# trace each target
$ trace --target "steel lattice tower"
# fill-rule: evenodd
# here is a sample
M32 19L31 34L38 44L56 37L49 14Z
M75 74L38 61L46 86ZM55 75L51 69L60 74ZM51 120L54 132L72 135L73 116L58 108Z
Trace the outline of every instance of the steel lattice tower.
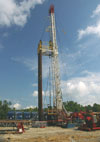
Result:
M49 28L50 32L50 37L49 46L43 45L42 46L42 41L40 40L38 47L38 101L39 113L39 117L41 121L42 115L42 111L43 113L42 106L42 55L45 56L49 56L51 58L51 62L52 78L53 94L53 106L56 107L57 110L62 110L63 106L62 99L62 95L60 79L60 73L59 64L58 53L58 49L56 37L56 30L55 21L54 6L52 5L49 10L50 21L50 25L51 24Z
M53 46L53 55L51 59L52 65L52 69L53 83L54 87L55 85L54 89L55 93L55 97L53 101L54 101L54 104L58 110L61 110L62 108L62 93L61 89L60 76L59 64L58 53L58 49L56 37L56 32L55 19L54 8L53 4L50 8L49 12L50 14L51 27L50 30L50 35Z

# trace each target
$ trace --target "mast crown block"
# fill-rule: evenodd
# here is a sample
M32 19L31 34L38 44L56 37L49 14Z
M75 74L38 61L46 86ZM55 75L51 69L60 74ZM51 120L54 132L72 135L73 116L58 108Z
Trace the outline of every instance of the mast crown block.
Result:
M54 13L54 5L51 5L49 10L49 14Z

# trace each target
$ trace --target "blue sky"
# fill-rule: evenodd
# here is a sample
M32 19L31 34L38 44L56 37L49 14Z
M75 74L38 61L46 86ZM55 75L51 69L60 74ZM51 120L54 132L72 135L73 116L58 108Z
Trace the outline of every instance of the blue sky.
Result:
M100 42L100 1L98 0L69 0L7 0L0 0L0 99L2 100L6 99L12 102L14 107L19 108L21 107L24 108L32 106L37 106L37 46L40 39L44 41L48 41L49 37L45 30L49 24L48 19L48 10L51 4L54 4L55 8L56 23L57 29L57 38L59 50L59 58L61 78L61 84L63 95L63 100L73 100L84 105L96 103L99 103L100 95ZM47 84L48 72L49 61L47 57L43 57L43 91L45 92Z

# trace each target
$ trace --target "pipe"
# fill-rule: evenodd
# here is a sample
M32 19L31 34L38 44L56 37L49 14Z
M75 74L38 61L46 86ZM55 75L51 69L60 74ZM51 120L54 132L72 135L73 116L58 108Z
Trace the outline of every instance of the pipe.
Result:
M40 39L40 42L38 46L38 111L39 117L39 121L42 121L43 119L43 112L42 99L42 42Z

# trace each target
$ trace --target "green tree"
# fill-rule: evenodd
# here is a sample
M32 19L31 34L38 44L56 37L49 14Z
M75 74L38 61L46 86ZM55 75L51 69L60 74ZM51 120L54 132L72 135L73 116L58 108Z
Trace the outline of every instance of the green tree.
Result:
M95 103L93 106L93 111L96 112L100 112L100 105Z
M70 101L66 101L68 102L64 102L64 105L67 111L75 112L84 111L86 109L84 107L76 102Z
M87 105L86 107L85 105L85 109L86 111L93 110L92 106L91 105Z
M0 101L0 119L6 119L8 111L10 111L11 110L10 105L11 107L11 102L9 102L6 100L2 101Z

